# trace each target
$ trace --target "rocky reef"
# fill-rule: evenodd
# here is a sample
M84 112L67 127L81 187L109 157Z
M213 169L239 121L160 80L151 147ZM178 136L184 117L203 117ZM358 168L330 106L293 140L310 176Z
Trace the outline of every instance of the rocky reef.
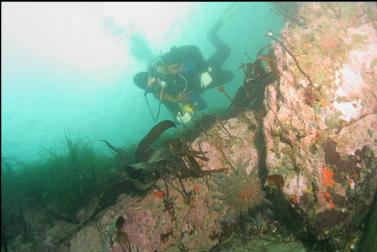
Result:
M127 233L127 239L131 245L131 251L185 251L208 251L216 245L223 237L222 226L226 225L231 226L239 221L241 215L247 216L249 209L252 216L257 216L252 223L257 223L260 229L267 230L267 226L262 226L264 213L268 211L261 183L258 178L258 153L255 146L251 144L255 139L256 122L252 112L246 112L239 117L226 120L220 120L212 118L212 125L195 138L189 147L192 152L205 153L205 158L195 158L204 171L220 171L216 173L198 178L191 177L179 179L175 177L169 180L159 179L154 187L144 198L132 198L125 195L121 196L117 204L109 207L103 212L94 230L93 224L89 224L74 235L69 243L70 251L86 251L86 243L91 235L98 238L91 240L90 248L103 247L113 251L126 251L124 243L116 242L117 232L114 226L115 220L121 216L126 220L120 229ZM189 196L189 200L184 196L183 189ZM198 122L197 127L203 126L203 122ZM244 151L237 151L240 147ZM238 202L236 207L233 202Z
M296 58L294 60L278 42L273 46L280 77L277 85L267 86L265 104L268 113L264 119L264 130L266 142L266 165L269 174L279 174L285 182L282 188L285 197L303 218L306 226L314 232L318 240L328 240L335 250L352 251L356 245L363 219L372 204L377 188L377 135L377 97L375 89L377 73L377 52L376 7L368 3L304 3L297 9L299 15L304 17L300 25L287 24L281 34L281 40ZM309 81L299 67L310 77Z

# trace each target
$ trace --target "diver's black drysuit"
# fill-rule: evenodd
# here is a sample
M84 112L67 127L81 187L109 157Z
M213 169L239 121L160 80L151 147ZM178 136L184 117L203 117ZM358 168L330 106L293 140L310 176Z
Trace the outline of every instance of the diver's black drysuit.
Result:
M160 59L159 65L169 66L170 65L177 64L177 72L173 74L168 73L166 74L158 72L156 67L149 69L151 74L167 82L167 88L163 91L171 95L177 95L181 93L185 93L196 109L201 110L205 109L207 105L206 101L199 94L204 90L220 86L232 80L234 76L232 72L222 69L222 65L230 57L230 47L223 42L217 35L219 29L223 24L221 20L210 30L208 37L210 41L216 49L215 53L206 61L198 47L192 45L176 47L171 48L169 52L161 56ZM212 78L212 82L208 87L203 89L201 86L201 74L208 71L210 66L211 69L210 74ZM176 103L164 100L162 101L170 112L174 114L178 113L180 109ZM156 92L155 94L156 98L158 98Z

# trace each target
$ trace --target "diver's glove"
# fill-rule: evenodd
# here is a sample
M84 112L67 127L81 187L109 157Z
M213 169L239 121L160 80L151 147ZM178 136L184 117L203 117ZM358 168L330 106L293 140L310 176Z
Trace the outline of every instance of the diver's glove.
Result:
M188 124L191 120L192 118L191 113L187 112L182 113L180 112L179 111L176 117L176 120L181 123L186 124Z
M207 72L202 73L201 76L201 88L206 88L211 84L213 80L210 74L210 72L213 70L209 67Z
M159 83L160 87L162 88L166 88L167 84L165 81L161 80Z

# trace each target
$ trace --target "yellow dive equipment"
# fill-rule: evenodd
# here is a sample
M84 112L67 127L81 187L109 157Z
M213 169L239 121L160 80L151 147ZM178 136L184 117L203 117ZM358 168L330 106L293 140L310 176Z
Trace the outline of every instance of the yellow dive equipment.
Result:
M181 123L186 124L190 122L192 118L194 111L194 109L192 105L188 103L178 103L179 108L180 106L181 112L178 112L177 116L176 117L177 121Z
M194 111L194 110L193 106L189 103L178 103L178 105L183 113L187 112L188 113L193 113Z

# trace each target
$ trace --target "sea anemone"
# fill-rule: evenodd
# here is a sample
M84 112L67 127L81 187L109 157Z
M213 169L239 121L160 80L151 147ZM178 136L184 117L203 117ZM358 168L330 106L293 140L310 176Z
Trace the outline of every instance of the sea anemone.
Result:
M246 216L250 210L256 208L264 203L264 193L259 178L254 174L247 174L246 169L248 163L238 165L230 174L220 174L215 177L214 180L215 185L213 190L214 192L213 197L221 201L220 205L217 208L217 210L226 210L226 213L224 217L225 221L231 222L241 215Z

